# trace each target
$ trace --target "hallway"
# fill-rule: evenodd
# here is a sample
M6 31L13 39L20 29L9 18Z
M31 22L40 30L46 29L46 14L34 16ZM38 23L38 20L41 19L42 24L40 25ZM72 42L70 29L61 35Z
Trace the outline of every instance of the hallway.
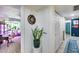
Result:
M65 45L66 47L66 42L70 37L70 35L66 34L66 38L65 39L61 44L57 52L58 53L64 53Z
M72 48L74 49L72 50L79 50L74 48L76 47L77 49L78 43L77 45L78 40L77 40L79 36L79 10L74 10L74 8L79 7L79 6L75 5L76 6L72 5L67 5L69 6L61 5L56 5L58 6L52 5L53 6L47 5L48 6L44 5L27 5L23 6L17 5L19 6L0 6L1 10L0 9L1 14L0 19L1 19L0 24L0 33L1 37L0 38L2 43L4 41L4 42L0 47L0 52L2 53L6 52L5 53L11 52L14 53L14 52L19 53L19 52L30 53L34 52L35 53L64 53L64 51L66 48L67 45L68 51L72 51L71 47ZM9 42L9 38L13 38L13 42L8 44L10 45L9 46L9 47L6 46L7 42L5 41L4 40L7 40ZM74 38L72 37L76 37L76 41L73 41ZM74 46L74 47L71 46L75 45ZM7 38L8 38L8 39L4 39ZM69 40L69 44L68 42ZM20 37L17 37L18 36Z
M66 43L70 40L76 40L77 42L76 41L78 49L79 47L79 37L70 37L68 34L66 38L68 38L64 41L63 42L57 52L58 53L64 53L67 45L69 43ZM73 46L74 46L74 45L73 44Z
M12 5L0 5L0 53L20 53L21 51L21 33L20 24L21 23L20 20L21 22L20 16L21 18L20 13L20 6L18 5L19 6L14 5L16 6Z

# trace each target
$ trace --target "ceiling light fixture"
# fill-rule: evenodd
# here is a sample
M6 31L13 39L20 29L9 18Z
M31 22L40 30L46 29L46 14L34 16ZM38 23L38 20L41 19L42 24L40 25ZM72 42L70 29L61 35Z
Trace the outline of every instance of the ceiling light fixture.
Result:
M74 14L71 14L71 16L74 16Z

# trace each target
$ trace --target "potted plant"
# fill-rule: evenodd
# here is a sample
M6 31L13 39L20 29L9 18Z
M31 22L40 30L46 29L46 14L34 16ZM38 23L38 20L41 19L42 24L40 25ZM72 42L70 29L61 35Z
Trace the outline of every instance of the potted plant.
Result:
M33 52L40 52L40 48L39 50L40 46L40 40L44 33L45 34L45 32L44 32L42 27L40 30L37 26L34 30L32 28L32 32L34 40L33 39L34 48L35 48Z

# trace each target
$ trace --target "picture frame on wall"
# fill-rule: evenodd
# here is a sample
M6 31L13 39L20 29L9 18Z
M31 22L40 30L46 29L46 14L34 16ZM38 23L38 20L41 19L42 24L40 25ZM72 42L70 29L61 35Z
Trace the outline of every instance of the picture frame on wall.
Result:
M36 19L34 15L29 15L27 19L29 24L34 25L36 23Z

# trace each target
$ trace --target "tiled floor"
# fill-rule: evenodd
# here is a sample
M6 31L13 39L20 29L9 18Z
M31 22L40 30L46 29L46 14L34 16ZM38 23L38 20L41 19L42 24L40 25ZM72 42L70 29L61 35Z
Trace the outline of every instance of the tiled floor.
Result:
M57 52L58 53L63 53L64 51L64 42L63 42Z
M65 41L63 41L63 42L57 52L58 53L64 53L65 43L67 42L64 42L69 38L70 38L70 35L66 35Z
M20 47L21 43L20 40L21 42L21 38L20 37L16 37L12 39L13 41L13 43L10 43L8 48L6 45L6 40L5 43L1 45L0 49L0 53L19 53L20 51L21 45Z

